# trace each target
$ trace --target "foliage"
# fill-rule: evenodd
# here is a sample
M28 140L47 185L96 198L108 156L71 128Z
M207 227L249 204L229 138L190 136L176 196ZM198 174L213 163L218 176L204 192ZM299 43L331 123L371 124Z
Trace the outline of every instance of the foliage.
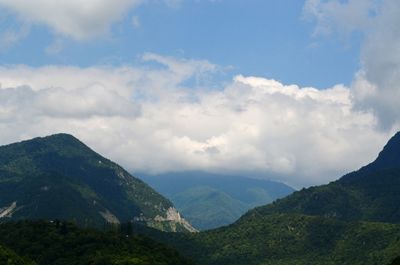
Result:
M22 258L14 253L14 252L0 245L0 265L35 265L35 263L25 258Z
M305 264L322 265L338 264L351 265L376 265L387 264L398 255L400 247L400 225L368 222L350 222L342 221L332 218L294 214L274 214L265 216L260 215L244 218L232 225L218 229L194 234L165 234L154 231L141 231L151 237L169 244L175 247L183 254L193 259L199 265L236 265L246 264L251 265L266 264L271 265L280 264L284 265L295 264L301 265Z
M120 265L136 264L145 265L161 265L192 264L191 262L181 257L175 250L162 244L156 242L146 237L131 233L125 234L130 231L126 226L119 234L117 228L108 227L104 232L92 229L81 229L72 224L58 221L51 222L47 221L21 221L14 223L5 223L0 225L0 243L14 250L15 252L28 257L41 265L72 265L86 264L99 265L103 264L108 265ZM14 263L17 264L26 264L24 263Z
M397 257L388 265L400 265L400 256L398 257Z

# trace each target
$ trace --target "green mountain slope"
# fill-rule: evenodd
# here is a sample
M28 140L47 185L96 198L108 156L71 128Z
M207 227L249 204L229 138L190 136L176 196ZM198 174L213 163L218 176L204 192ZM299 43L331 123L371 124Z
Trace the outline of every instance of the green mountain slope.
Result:
M134 234L127 236L123 233L118 233L114 231L103 232L91 229L81 229L74 225L67 223L40 221L21 221L14 223L10 223L0 224L0 243L6 246L19 254L29 258L40 265L72 265L121 265L125 264L136 265L190 265L192 263L178 254L175 250L163 244L154 241L148 238ZM23 265L28 264L33 265L33 263L0 263L1 264ZM0 262L3 257L0 254Z
M0 219L59 219L72 220L82 225L101 226L106 222L116 223L134 220L165 230L192 230L191 226L181 218L170 201L162 196L142 181L132 176L121 167L96 153L73 136L65 134L59 134L48 137L36 138L31 140L0 147Z
M248 208L248 206L242 202L233 198L227 194L216 189L208 187L194 187L196 188L189 189L175 195L171 199L179 210L179 211L183 213L193 226L201 230L207 229L211 227L217 227L222 225L220 224L226 224L230 223L234 220L237 220Z
M177 235L172 238L165 235L152 235L174 246L183 254L191 258L199 265L239 265L243 264L250 265L289 265L293 264L300 265L365 265L388 264L398 255L400 248L400 225L396 224L365 222L346 222L335 219L316 216L308 216L296 214L272 214L272 215L244 218L232 225L218 229L190 235Z
M400 191L400 133L397 133L388 143L380 153L378 157L375 161L359 170L346 175L340 179L327 185L309 188L296 192L291 195L272 204L257 208L246 215L260 214L265 215L275 213L297 213L309 215L317 215L337 218L343 220L361 220L400 223Z
M256 206L264 205L271 202L277 198L281 198L293 192L292 188L282 183L261 179L254 179L245 177L214 174L206 172L196 171L169 173L153 176L140 175L142 179L149 183L159 192L172 200L177 209L197 228L201 230L205 230L215 228L232 223L248 210Z

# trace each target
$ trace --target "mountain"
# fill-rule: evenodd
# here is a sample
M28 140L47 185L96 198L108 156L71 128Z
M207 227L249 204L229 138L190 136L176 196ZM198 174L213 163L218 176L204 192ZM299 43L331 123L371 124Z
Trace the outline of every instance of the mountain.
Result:
M79 228L71 223L61 222L37 221L19 221L0 224L0 243L9 249L0 247L0 265L32 265L36 264L41 265L89 265L122 265L126 264L155 265L192 265L193 263L183 257L175 250L169 247L164 244L158 243L146 237L130 233L128 235L123 231L108 229L103 231ZM17 257L15 253L25 258ZM33 260L35 263L28 261Z
M395 264L399 261L400 247L400 223L398 217L400 201L398 193L400 189L399 181L400 177L399 172L400 135L398 132L387 144L374 162L331 183L326 185L304 189L268 205L252 209L233 224L217 229L189 235L176 235L170 236L157 232L146 232L149 236L170 244L177 248L183 254L191 258L200 265L235 265L246 264L250 265L267 264L281 265L298 264L329 265L334 264L357 265Z
M176 206L193 225L200 230L204 230L217 227L231 223L239 218L242 214L248 210L248 205L240 201L233 198L224 192L206 186L204 187L200 186L186 190L171 197L172 200Z
M352 172L344 176L338 180L323 186L313 187L296 192L285 198L277 201L269 205L256 208L246 215L256 215L260 214L264 215L272 213L294 213L332 217L343 220L359 220L381 222L400 223L400 153L400 132L394 135L379 154L375 161L357 171Z
M120 166L96 153L73 136L66 134L57 134L51 136L29 140L0 147L0 219L12 220L27 219L55 219L72 220L81 225L90 226L102 226L105 222L114 223L125 222L131 220L143 223L162 230L175 231L195 231L180 215L169 200L165 198L142 181L132 176Z
M269 203L278 198L281 198L293 192L292 188L282 183L267 180L217 174L199 171L169 173L152 176L141 174L140 177L166 197L170 198L179 211L185 216L192 225L201 230L206 230L230 224L235 221L248 210L255 207Z

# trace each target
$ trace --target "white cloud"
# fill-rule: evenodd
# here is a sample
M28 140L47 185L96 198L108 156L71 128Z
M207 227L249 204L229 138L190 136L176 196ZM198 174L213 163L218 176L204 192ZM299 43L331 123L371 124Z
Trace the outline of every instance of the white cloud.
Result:
M172 8L178 8L181 4L183 0L83 0L28 0L0 0L0 7L8 11L17 17L19 21L27 25L46 25L58 38L67 37L75 40L82 41L105 35L110 32L110 27L115 23L122 20L129 12L144 3L161 2L166 6ZM9 45L14 43L27 35L25 26L17 30L3 32L0 38L0 46L5 43ZM138 16L132 16L131 22L133 27L137 28L141 26L140 20Z
M326 35L324 34L340 33L349 34L356 30L365 30L372 23L373 15L378 8L378 4L376 0L350 0L346 1L330 0L326 1L316 0L306 0L304 7L304 11L306 18L316 19L316 25L314 33L316 35L321 34Z
M327 1L315 0L308 0L305 5L305 14L311 18L316 19L316 33L328 33L350 34L357 31L365 35L362 43L361 60L361 68L359 72L355 74L352 91L356 107L360 109L371 110L378 114L380 126L384 129L390 129L395 124L400 122L400 113L398 109L400 105L400 27L400 2L396 0L351 0L347 1L331 0Z
M366 163L375 157L392 132L384 132L376 129L376 118L372 112L354 110L352 97L349 89L340 85L324 90L312 88L301 88L295 85L284 85L276 81L262 78L238 76L218 90L199 87L190 88L183 85L192 78L207 79L209 74L218 71L218 67L206 61L183 60L152 54L144 54L143 61L157 61L162 67L147 65L132 67L96 67L84 68L55 66L38 68L14 66L0 68L0 127L1 133L0 142L4 144L18 140L60 132L72 133L106 156L120 163L130 170L157 172L173 170L199 169L219 171L255 171L267 173L280 173L288 177L283 180L296 185L322 183L335 178Z
M50 0L32 0L28 1L22 0L0 0L0 6L9 10L15 13L21 21L28 23L39 24L43 24L49 27L57 34L64 36L70 37L77 40L84 40L99 36L104 34L108 31L111 24L121 19L126 13L130 9L135 7L143 2L143 0L87 0L83 1L79 0L60 0L56 1Z

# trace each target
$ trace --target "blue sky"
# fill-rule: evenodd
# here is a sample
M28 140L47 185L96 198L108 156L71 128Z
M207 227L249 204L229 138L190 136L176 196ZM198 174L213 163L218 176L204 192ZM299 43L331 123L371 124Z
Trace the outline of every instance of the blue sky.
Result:
M270 177L297 187L326 183L373 160L390 136L400 129L400 31L400 2L396 0L308 0L304 1L282 0L176 0L0 0L0 144L62 132L73 134L100 153L114 160L133 172L159 173L188 170L202 170L232 174L236 173Z
M30 33L12 46L4 48L0 55L1 61L6 64L27 64L33 66L41 66L51 64L86 66L101 64L131 64L137 61L138 56L146 52L151 52L165 55L206 60L225 67L226 78L238 74L262 76L279 80L287 84L296 84L321 88L327 88L339 83L349 84L359 66L360 45L357 36L313 36L315 24L303 11L304 1L278 0L266 1L256 0L236 1L183 1L171 6L161 1L149 2L129 11L111 25L111 30L106 34L88 40L78 41L59 34L54 34L54 30L43 24L34 24L30 26ZM8 10L3 10L3 30L17 30L21 22ZM54 53L46 52L46 48L58 42L61 50Z

